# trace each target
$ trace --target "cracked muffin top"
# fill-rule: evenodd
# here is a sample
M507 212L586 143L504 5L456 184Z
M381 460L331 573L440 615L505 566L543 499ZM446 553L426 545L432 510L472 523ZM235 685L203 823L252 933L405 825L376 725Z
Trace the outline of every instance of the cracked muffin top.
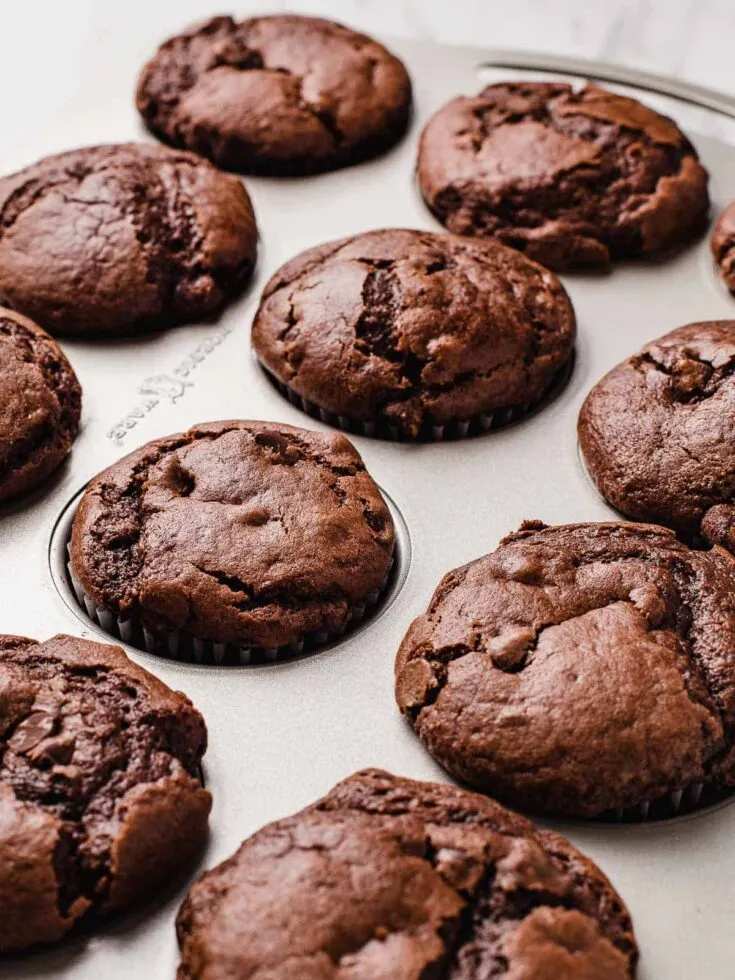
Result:
M418 154L418 178L422 195L431 210L450 231L466 235L495 237L556 270L608 267L611 261L664 252L687 242L704 227L709 208L708 175L690 142L672 121L636 101L590 84L578 91L563 83L509 83L490 85L474 97L458 97L438 111L423 130Z
M349 622L351 608L384 584L390 567L394 538L393 523L388 509L354 446L344 436L318 433L268 422L226 421L199 425L184 433L151 442L104 471L87 487L73 523L70 564L84 591L99 605L125 617L138 617L151 632L181 630L203 640L266 648L285 647L313 631L337 632Z
M732 475L735 450L735 326L735 320L694 323L675 330L649 344L603 377L589 393L580 413L578 425L579 440L589 472L603 496L619 511L632 518L669 527L690 543L703 540L735 552L735 482Z
M711 248L714 259L719 269L722 280L731 292L735 295L735 201L720 214L714 228L711 239Z
M8 309L0 308L0 502L10 499L38 485L56 469L67 455L78 432L81 409L81 388L72 367L54 340L32 321Z
M229 16L216 17L166 41L141 72L137 92L137 107L151 131L165 141L200 153L226 169L247 173L300 174L330 170L374 157L391 147L405 132L410 116L411 84L404 65L380 44L337 23L317 18L282 15L251 18L238 23Z
M254 267L257 243L255 219L248 194L238 179L221 173L197 156L146 144L122 144L84 148L49 157L0 181L0 299L35 319L53 334L99 336L155 330L216 315L242 288Z
M311 248L284 265L267 283L252 329L253 344L260 361L281 383L321 407L351 420L392 423L414 438L425 425L464 420L510 407L527 407L539 400L561 368L571 360L576 323L571 303L557 276L518 253L493 242L471 242L458 236L395 228L367 233Z
M196 856L205 839L211 798L198 779L198 768L207 744L204 722L185 695L174 692L130 660L120 648L59 635L43 643L20 637L0 636L0 933L0 953L57 940L77 925L85 925L114 910L138 906Z
M612 523L551 526L527 521L492 553L445 575L426 610L409 628L396 660L396 697L400 707L434 758L454 775L512 805L526 809L589 817L613 808L636 806L699 782L735 787L735 562L725 551L693 552L667 530L647 525Z
M177 980L224 980L235 976L282 980L472 980L508 977L552 977L556 980L628 980L635 975L637 948L628 911L601 871L561 836L535 826L487 798L449 786L403 779L378 770L366 770L347 778L316 804L291 817L269 824L244 843L234 856L206 874L193 886L178 915L177 930L182 954Z

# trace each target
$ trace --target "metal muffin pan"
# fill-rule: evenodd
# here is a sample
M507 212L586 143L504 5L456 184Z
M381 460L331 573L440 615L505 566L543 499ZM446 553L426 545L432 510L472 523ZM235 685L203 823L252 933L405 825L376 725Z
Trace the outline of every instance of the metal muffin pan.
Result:
M489 551L525 517L556 523L615 518L583 473L577 453L576 416L587 391L602 374L650 339L691 320L735 317L735 302L718 283L705 239L666 261L618 267L610 276L564 276L579 318L575 368L567 385L541 410L514 425L457 441L413 444L351 436L408 529L399 533L399 584L378 617L313 656L251 668L186 665L129 649L130 655L168 683L190 695L207 720L211 742L203 768L214 797L210 841L200 867L209 867L231 854L242 840L265 823L304 807L353 770L376 765L411 777L446 779L398 714L393 698L393 657L403 635L447 570ZM414 190L413 170L419 131L431 112L458 92L476 92L484 82L536 72L595 76L595 64L392 41L389 46L405 59L415 84L416 108L412 129L399 147L380 160L336 173L298 180L249 179L262 237L257 275L248 293L215 324L191 326L131 341L63 343L84 387L83 428L69 462L33 497L3 509L0 522L0 631L44 638L61 631L105 640L102 631L77 611L64 588L62 527L73 499L95 473L144 442L208 419L261 418L314 428L329 428L291 405L269 382L249 352L249 333L260 290L279 263L317 242L385 226L439 229ZM642 951L641 980L732 980L735 970L735 806L725 803L671 820L619 825L555 821L553 825L598 862L630 906ZM0 166L5 173L46 154L85 144L146 138L131 103L136 71L161 38L148 35L145 21L130 18L124 30L115 30L112 65L97 77L84 77L71 59L67 67L76 94L52 127L29 127L18 143L0 135ZM138 912L111 921L94 933L0 965L2 978L173 978L178 958L172 920L190 880L188 876ZM692 137L711 173L714 210L735 195L735 121L735 101L678 83L600 66L600 74L674 116ZM49 84L41 72L31 84Z

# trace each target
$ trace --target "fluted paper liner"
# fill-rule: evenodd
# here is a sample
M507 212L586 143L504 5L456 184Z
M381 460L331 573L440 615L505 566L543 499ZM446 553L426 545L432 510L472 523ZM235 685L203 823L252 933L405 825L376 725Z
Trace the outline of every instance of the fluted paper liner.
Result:
M348 433L393 441L416 442L429 442L455 440L500 428L523 418L539 407L556 389L561 390L570 377L574 361L573 354L548 382L538 399L518 406L504 408L488 413L482 413L465 420L454 420L441 424L425 423L414 438L399 425L383 420L356 420L332 412L301 396L264 367L266 375L276 388L289 402L309 416Z
M69 579L78 602L90 618L112 637L147 652L183 662L219 665L247 665L277 661L313 652L339 638L362 621L379 603L389 584L395 560L392 555L386 576L379 587L371 591L359 602L352 605L347 623L338 631L318 631L305 634L298 641L284 646L272 648L250 647L201 639L185 631L176 629L165 632L154 632L144 625L138 616L122 616L98 604L84 590L74 573L70 562L66 565Z

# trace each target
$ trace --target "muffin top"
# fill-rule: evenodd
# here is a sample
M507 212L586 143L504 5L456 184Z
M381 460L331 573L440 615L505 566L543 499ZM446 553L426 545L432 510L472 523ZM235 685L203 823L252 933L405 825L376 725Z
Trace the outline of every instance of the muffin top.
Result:
M649 344L603 377L589 393L580 413L578 428L580 444L589 471L602 494L612 505L629 517L670 527L689 542L700 538L735 552L735 485L732 472L735 444L735 320L693 323L675 330Z
M418 159L418 184L429 207L450 231L466 235L493 236L557 270L608 266L612 260L662 252L689 240L704 225L709 206L708 177L689 141L672 121L634 100L589 84L579 91L560 83L507 83L488 86L475 97L456 97L433 116L422 133Z
M151 630L179 629L206 640L268 648L291 644L310 631L336 631L348 622L351 606L384 583L390 566L394 535L390 513L354 446L345 438L266 422L227 421L202 424L184 433L153 441L108 468L88 486L74 520L71 545L71 567L86 593L100 606L126 616L139 616Z
M569 298L556 276L518 253L493 242L471 242L457 236L402 229L374 231L322 245L303 252L278 270L267 284L252 328L254 350L265 367L289 388L323 408L353 420L392 423L414 438L425 425L467 419L504 408L526 406L538 401L560 369L571 359L576 321Z
M244 843L235 856L208 873L192 888L176 920L182 954L178 980L205 976L210 980L260 975L287 980L332 980L336 978L410 980L423 976L443 980L471 980L502 975L607 980L627 980L634 975L637 950L627 910L603 874L560 835L540 829L488 799L454 787L399 778L375 769L350 776L314 805L292 817L270 824Z
M142 71L137 88L137 107L150 129L167 142L197 151L229 170L270 174L307 173L340 167L376 155L395 143L407 128L411 101L411 83L403 64L378 43L339 24L319 18L281 15L253 18L238 22L228 16L216 17L166 41Z
M50 156L0 181L0 297L56 334L98 336L154 330L214 315L244 286L254 265L258 236L251 202L241 181L218 171L201 157L148 144L124 144L90 147Z
M37 485L55 469L67 455L78 432L81 409L81 388L72 367L55 341L32 321L8 309L0 308L0 502L7 500Z
M714 227L711 239L711 250L723 281L730 291L735 294L735 202L733 202L720 215Z
M0 953L59 939L75 925L115 909L137 906L192 858L204 841L211 798L198 781L198 767L207 745L204 721L185 696L170 689L128 659L121 648L61 635L43 643L20 637L0 636L0 908Z
M433 756L454 775L512 805L533 810L587 816L648 801L699 781L735 785L735 562L725 551L693 552L667 530L647 525L611 523L547 527L530 521L503 540L496 551L444 576L426 612L412 624L399 650L396 665L397 702Z

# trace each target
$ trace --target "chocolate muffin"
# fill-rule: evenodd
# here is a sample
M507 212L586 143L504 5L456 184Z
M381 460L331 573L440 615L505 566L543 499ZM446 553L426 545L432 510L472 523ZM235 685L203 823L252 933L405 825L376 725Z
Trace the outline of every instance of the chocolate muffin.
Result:
M392 562L394 531L390 513L356 449L341 435L323 434L267 422L227 421L202 424L184 433L151 442L107 469L88 485L75 517L70 546L70 568L78 595L105 629L172 656L249 662L254 650L268 658L323 642L362 616L384 587Z
M735 482L732 477L735 451L735 320L695 323L679 328L645 346L641 351L613 369L589 393L580 413L578 427L580 444L588 470L603 496L617 509L629 517L670 527L687 542L717 544L735 553Z
M411 438L466 434L470 428L485 428L529 411L571 362L576 322L571 302L556 276L518 253L493 242L468 241L457 236L396 228L366 233L309 249L284 265L267 284L253 325L252 340L260 361L292 399L312 413L321 412L325 420L362 432Z
M638 807L644 817L650 802L668 795L671 813L679 807L684 790L690 803L699 799L703 783L727 791L735 785L735 561L718 547L709 552L691 551L668 530L647 525L614 523L550 526L527 521L492 553L444 576L426 612L412 624L399 650L396 665L396 697L400 707L434 758L455 776L509 804L535 811L590 817L618 808Z
M617 95L589 83L579 91L560 83L511 83L490 85L474 97L457 97L433 115L422 134L418 158L418 185L429 208L450 231L465 235L495 237L554 269L605 268L614 260L661 253L687 242L704 227L709 208L708 175L690 142L672 121L632 99Z
M714 228L711 239L711 248L714 259L719 268L721 278L730 291L735 295L735 201L720 214Z
M81 409L81 387L71 366L59 347L49 335L32 321L7 309L0 308L0 502L10 499L38 485L58 467L67 455L78 432Z
M84 148L49 157L0 181L0 296L4 302L42 323L51 333L94 337L156 330L187 322L213 317L243 288L255 264L257 233L250 197L238 179L221 173L197 156L146 144L123 144Z
M137 92L137 107L150 130L166 142L196 151L224 168L240 172L273 175L314 173L353 164L383 153L400 139L408 125L411 102L411 82L402 63L374 40L328 20L290 15L249 18L239 23L228 16L215 17L166 41L141 72Z
M203 876L192 888L178 915L177 932L182 953L177 980L225 980L232 977L277 977L282 980L331 980L336 977L402 980L477 980L502 976L587 980L628 980L634 976L638 952L627 908L600 870L559 834L541 829L486 798L453 787L404 779L374 769L351 775L317 803L295 815L266 826L243 844L234 856Z
M205 840L211 797L196 778L207 743L204 722L187 698L175 692L129 660L120 648L59 635L44 643L20 637L0 635L0 943L0 952L15 951L57 940L77 926L88 926L107 913L141 905L194 857Z

